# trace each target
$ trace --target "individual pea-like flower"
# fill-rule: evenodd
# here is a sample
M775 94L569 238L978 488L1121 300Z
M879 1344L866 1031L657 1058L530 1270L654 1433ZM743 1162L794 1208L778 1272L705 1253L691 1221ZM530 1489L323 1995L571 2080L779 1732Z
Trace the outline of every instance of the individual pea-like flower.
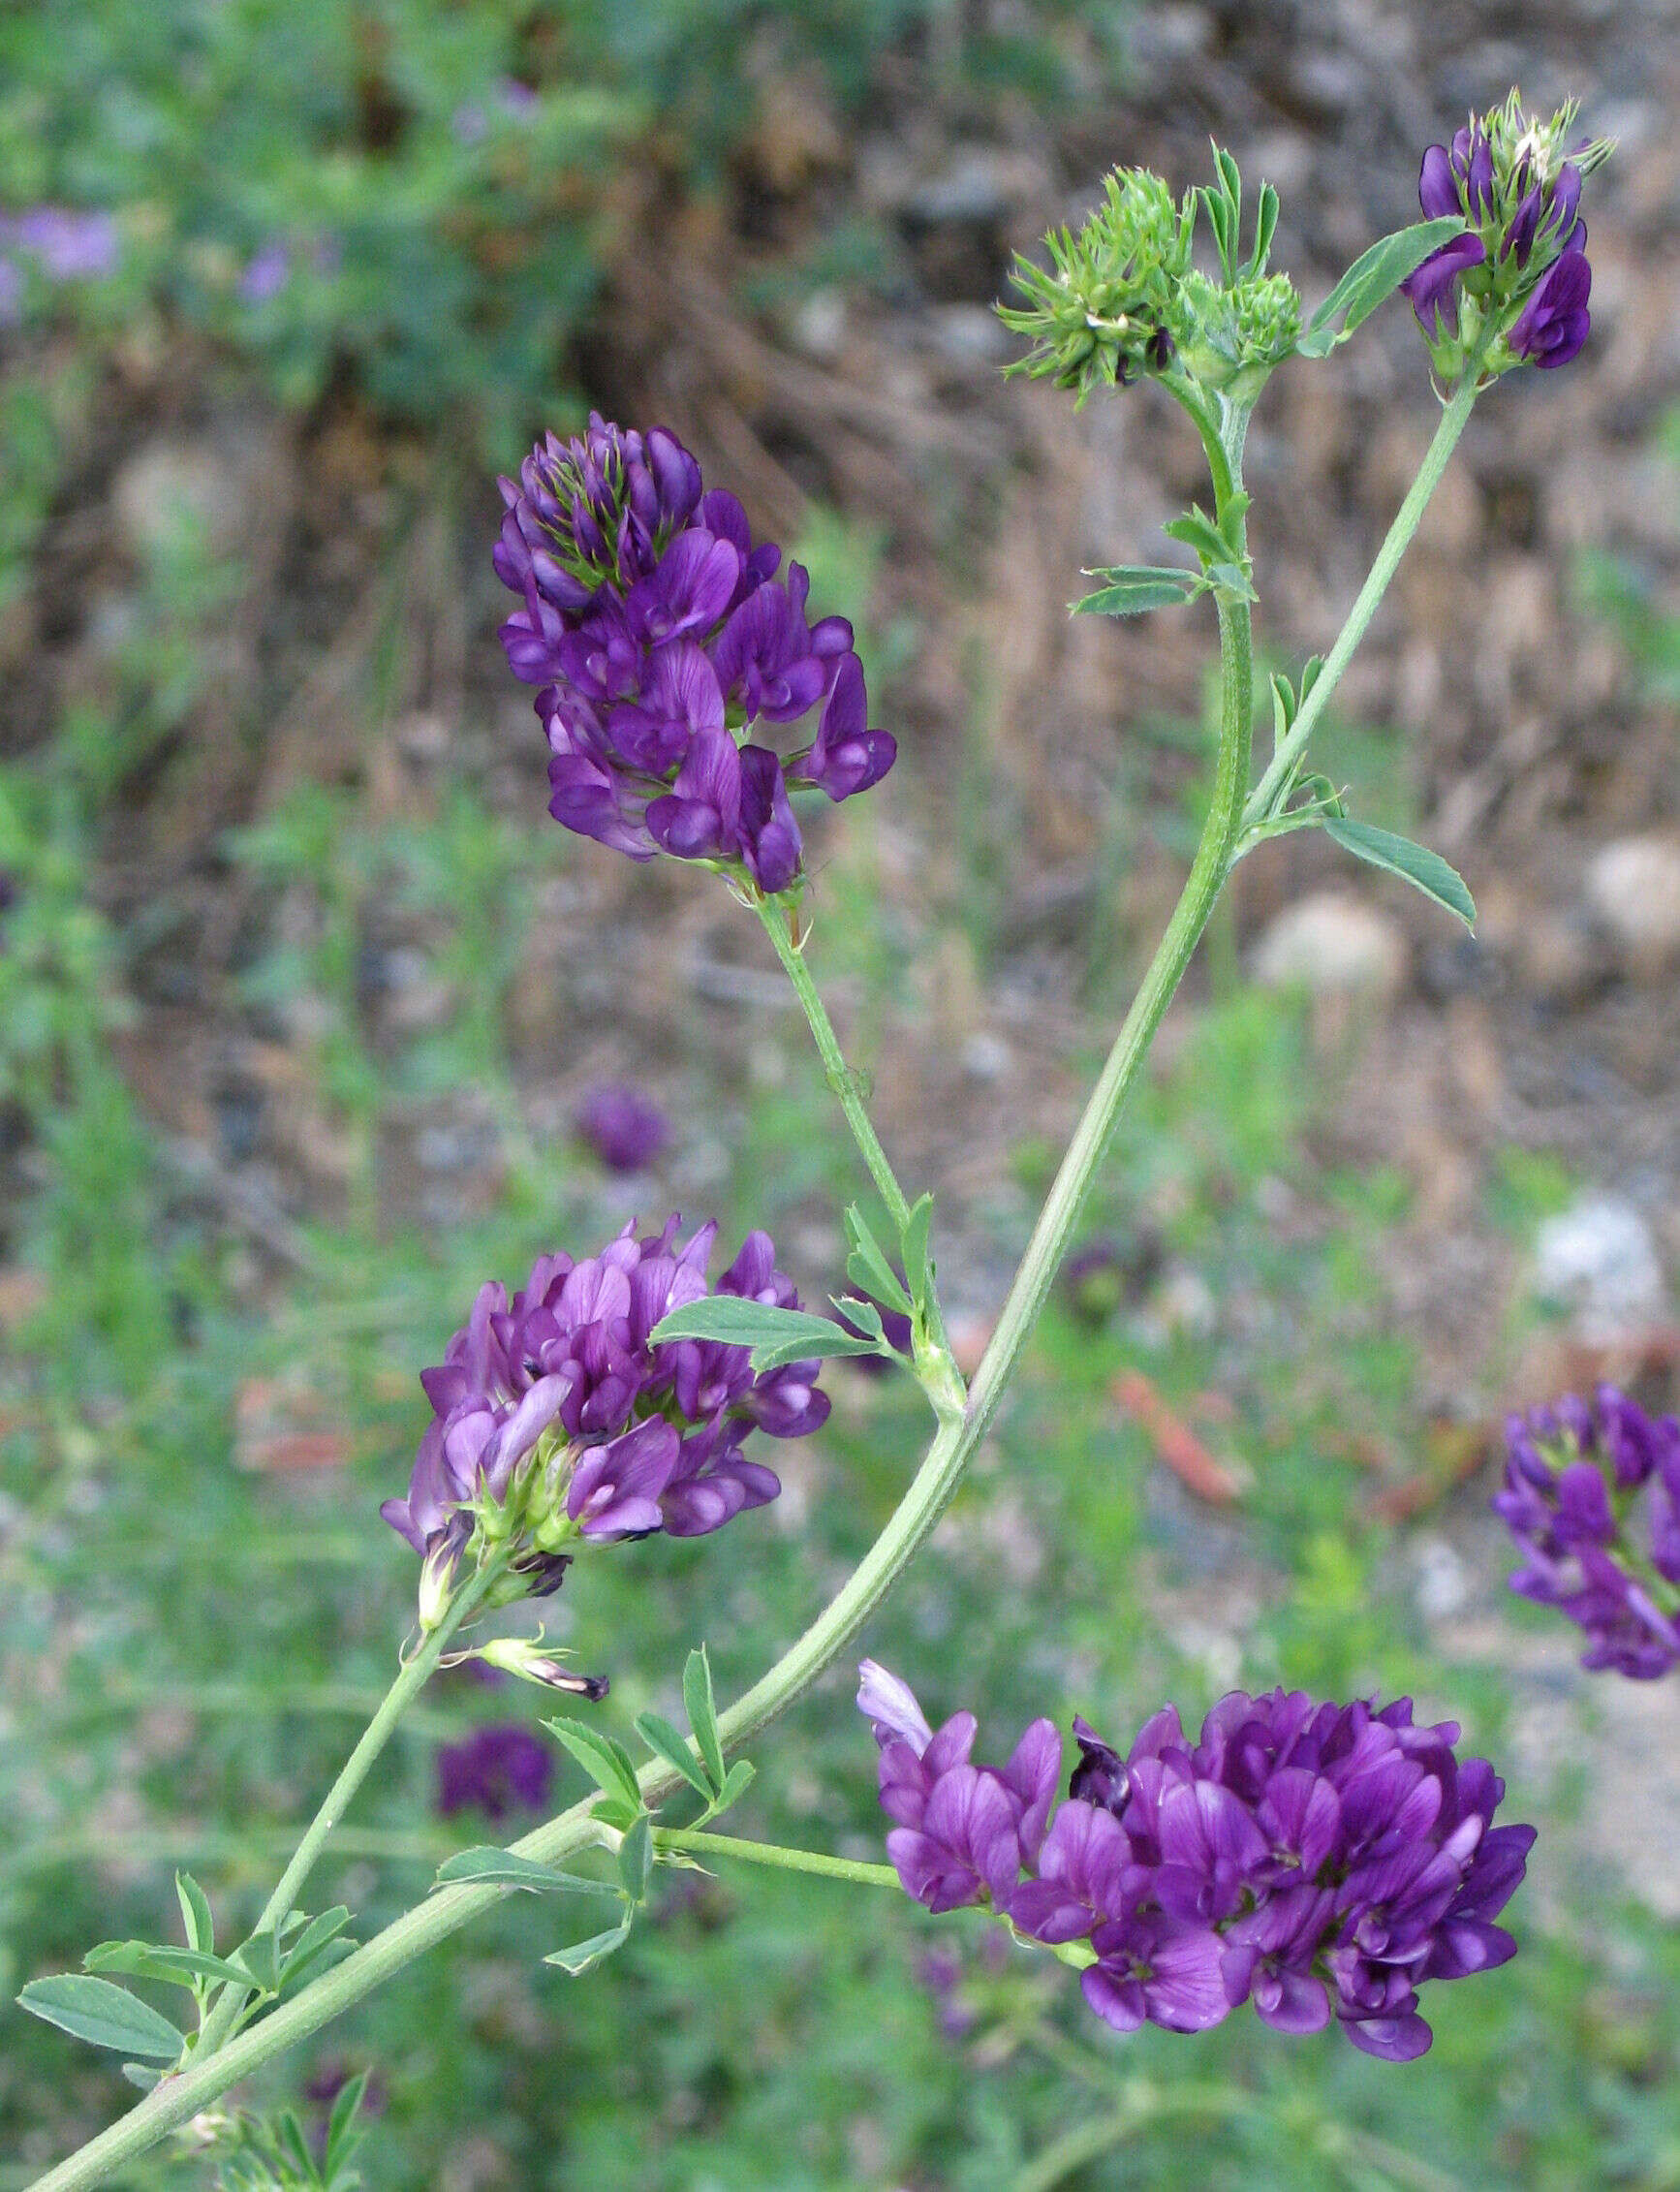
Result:
M1578 216L1583 179L1610 154L1609 141L1581 141L1566 149L1578 110L1568 104L1546 122L1527 115L1515 90L1500 108L1470 119L1447 145L1432 144L1422 156L1418 189L1420 207L1428 219L1462 217L1467 229L1425 259L1403 284L1444 381L1457 380L1474 354L1484 378L1526 362L1555 369L1578 356L1590 329L1591 270L1585 256L1586 229Z
M879 1742L882 1804L895 1824L887 1845L906 1892L932 1910L989 1904L1017 1934L1078 1965L1087 2005L1115 2029L1205 2030L1247 2000L1274 2030L1309 2034L1337 2020L1355 2046L1385 2060L1413 2060L1433 2037L1418 2011L1418 1986L1496 1967L1516 1952L1513 1938L1493 1923L1523 1877L1534 1829L1491 1824L1505 1786L1484 1760L1456 1758L1457 1725L1415 1726L1412 1702L1319 1704L1303 1693L1229 1694L1211 1709L1192 1746L1170 1706L1152 1717L1124 1758L1082 1720L1073 1722L1080 1756L1063 1803L1048 1814L1062 1752L1050 1722L1034 1721L1004 1769L973 1764L974 1716L958 1712L933 1733L907 1684L865 1661L858 1699Z
M1586 1632L1590 1644L1581 1663L1589 1670L1613 1670L1638 1679L1656 1679L1680 1664L1680 1417L1654 1419L1612 1387L1604 1386L1591 1403L1575 1394L1509 1421L1505 1486L1492 1501L1526 1558L1509 1582L1518 1594L1560 1611Z
M534 704L550 746L550 811L564 826L644 861L665 854L712 863L768 896L792 888L802 875L802 843L789 790L814 787L837 801L872 786L891 767L897 749L889 734L868 727L865 680L845 617L807 618L809 574L768 542L754 544L741 503L726 490L705 491L697 459L666 429L627 430L592 413L586 434L565 443L550 432L523 462L518 480L500 481L506 513L492 558L497 577L525 602L500 630L513 674L540 689ZM817 724L785 754L768 741L776 731L815 712Z
M594 1258L547 1255L511 1300L499 1282L482 1287L468 1324L450 1340L444 1362L421 1374L435 1416L420 1446L406 1498L386 1501L381 1515L422 1555L421 1625L436 1623L464 1563L479 1563L497 1548L512 1548L512 1568L491 1602L554 1590L581 1547L650 1535L700 1536L779 1495L778 1477L743 1451L755 1428L778 1438L804 1435L825 1421L829 1402L817 1386L815 1361L754 1373L748 1348L690 1338L654 1343L649 1334L670 1310L707 1295L706 1267L718 1228L703 1224L679 1247L674 1215L659 1235L637 1238L633 1223ZM797 1308L797 1293L776 1267L769 1237L753 1232L716 1285L716 1293Z
M516 1724L484 1726L458 1743L440 1745L436 1755L436 1811L445 1818L470 1807L481 1811L492 1822L499 1822L515 1810L541 1811L546 1808L552 1774L552 1750L525 1728Z

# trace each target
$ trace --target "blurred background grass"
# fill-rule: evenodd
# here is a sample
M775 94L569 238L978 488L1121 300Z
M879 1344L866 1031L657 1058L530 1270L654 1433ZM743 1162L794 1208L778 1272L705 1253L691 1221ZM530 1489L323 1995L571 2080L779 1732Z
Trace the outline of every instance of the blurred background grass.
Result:
M1580 366L1484 408L1324 737L1358 812L1444 847L1483 909L1478 941L1293 840L1255 858L1166 1033L1031 1365L953 1513L864 1642L997 1744L1040 1709L1127 1735L1164 1696L1191 1715L1233 1682L1415 1692L1503 1764L1512 1815L1543 1826L1513 1966L1431 2001L1435 2051L1399 2070L1250 2020L1120 2043L1093 2028L1064 1976L999 1955L961 1922L808 1883L677 1878L616 1961L580 1984L539 1961L564 1922L521 1901L276 2067L254 2099L305 2098L373 2064L381 2110L365 2166L373 2186L671 2188L1680 2186L1680 1713L1668 1692L1588 1685L1565 1636L1507 1600L1486 1511L1502 1408L1613 1374L1671 1406L1679 1346L1665 1288L1680 1252L1673 486L1680 156L1664 125L1680 36L1662 8L828 0L44 2L0 22L0 1979L72 1966L94 1939L171 1926L170 1864L188 1863L231 1928L246 1919L393 1666L414 1561L374 1515L401 1485L425 1410L417 1373L482 1280L633 1214L763 1223L819 1300L840 1281L839 1204L859 1185L795 1015L754 928L699 874L641 871L560 833L545 818L542 741L492 632L493 473L590 405L666 420L859 624L877 719L900 736L900 769L872 799L812 817L814 958L912 1191L937 1192L944 1284L971 1350L1173 891L1200 798L1208 632L1194 615L1071 628L1078 567L1148 554L1196 451L1146 395L1093 407L1002 382L991 300L1016 248L1085 202L1104 165L1199 177L1211 128L1284 191L1281 254L1309 293L1409 212L1418 146L1518 79L1538 103L1573 92L1624 147L1594 206L1595 339ZM673 1707L682 1654L703 1637L727 1697L798 1631L890 1512L923 1434L914 1395L836 1366L828 1426L788 1457L783 1500L723 1539L603 1560L546 1610L584 1667L609 1670L608 1724ZM1261 639L1280 663L1330 637L1431 425L1418 349L1397 306L1345 362L1282 374L1255 426ZM486 1722L535 1721L512 1692L447 1678L411 1718L318 1879L365 1930L420 1894L438 1858L494 1825L434 1809L439 1743ZM871 1854L882 1827L849 1680L837 1670L761 1750L743 1831ZM9 2012L0 2086L11 2184L115 2112L127 2090L90 2053ZM603 1078L643 1085L674 1122L649 1174L606 1174L574 1136L579 1097ZM125 2181L202 2181L205 2165L158 2157Z

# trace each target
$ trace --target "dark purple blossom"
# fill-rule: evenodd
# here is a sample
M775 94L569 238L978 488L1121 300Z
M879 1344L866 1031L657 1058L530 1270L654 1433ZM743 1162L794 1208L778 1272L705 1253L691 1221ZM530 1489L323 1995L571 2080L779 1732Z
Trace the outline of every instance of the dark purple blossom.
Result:
M1317 1704L1303 1693L1229 1694L1210 1711L1193 1746L1170 1707L1148 1722L1124 1759L1080 1719L1073 1723L1080 1755L1064 1803L1047 1815L1061 1746L1048 1721L1034 1722L1004 1769L973 1764L974 1716L960 1712L932 1733L907 1684L866 1661L858 1699L877 1735L883 1805L895 1824L887 1845L906 1891L932 1910L989 1902L1017 1931L1079 1964L1087 2004L1116 2029L1205 2030L1246 2000L1274 2030L1308 2034L1336 2020L1357 2047L1389 2060L1412 2059L1431 2044L1416 1988L1492 1968L1514 1955L1515 1941L1493 1923L1523 1877L1533 1829L1491 1825L1504 1786L1484 1760L1456 1758L1457 1726L1415 1727L1409 1699L1390 1706Z
M1508 338L1512 351L1542 369L1561 367L1576 357L1586 341L1591 323L1588 301L1591 288L1591 270L1582 247L1568 247L1531 296Z
M534 705L550 745L550 812L566 827L643 860L659 852L743 872L766 895L788 889L800 876L802 850L789 787L820 788L837 801L876 783L896 758L892 737L868 726L864 678L845 618L807 619L808 574L769 543L754 545L741 504L726 491L704 491L698 462L666 429L625 430L592 414L587 433L566 444L550 433L526 458L517 481L501 481L506 513L492 560L499 578L525 602L500 630L513 674L540 688ZM819 709L814 736L784 756L768 739L771 728L799 720Z
M1575 116L1569 107L1544 123L1525 115L1515 93L1503 106L1460 128L1449 145L1429 145L1421 161L1418 189L1421 211L1431 219L1461 217L1467 231L1430 255L1402 285L1435 354L1438 370L1455 378L1473 353L1499 372L1522 360L1554 368L1576 357L1588 334L1591 275L1585 257L1586 232L1579 218L1583 176L1609 153L1607 142L1577 143L1569 155L1564 148ZM1489 320L1506 342L1494 355L1486 347ZM1466 322L1459 308L1468 299L1473 307Z
M421 1374L435 1416L420 1445L406 1499L387 1501L381 1514L437 1571L440 1590L476 1539L514 1540L520 1588L534 1595L557 1587L578 1544L650 1535L700 1536L778 1496L779 1479L742 1451L753 1429L774 1437L801 1436L825 1421L829 1401L817 1388L815 1361L754 1373L748 1348L690 1339L653 1343L649 1335L669 1310L707 1295L706 1267L718 1229L702 1225L679 1247L674 1215L660 1234L638 1239L632 1225L594 1258L544 1257L512 1300L498 1282L482 1288L469 1322L449 1343L444 1362ZM798 1296L776 1265L769 1237L754 1232L714 1291L796 1308Z
M490 1822L499 1822L515 1810L541 1811L546 1808L552 1773L552 1749L518 1724L482 1727L459 1743L441 1745L436 1755L437 1782L435 1808L445 1818L468 1808L481 1810Z
M629 1084L608 1083L596 1085L585 1094L575 1120L579 1136L609 1170L616 1173L634 1173L656 1159L669 1139L669 1124L660 1107L642 1089Z
M1525 1554L1525 1565L1509 1578L1512 1590L1560 1611L1586 1632L1590 1643L1581 1664L1592 1671L1610 1669L1640 1679L1657 1678L1680 1664L1680 1418L1652 1419L1633 1401L1606 1385L1590 1404L1574 1394L1509 1422L1506 1483L1492 1503Z

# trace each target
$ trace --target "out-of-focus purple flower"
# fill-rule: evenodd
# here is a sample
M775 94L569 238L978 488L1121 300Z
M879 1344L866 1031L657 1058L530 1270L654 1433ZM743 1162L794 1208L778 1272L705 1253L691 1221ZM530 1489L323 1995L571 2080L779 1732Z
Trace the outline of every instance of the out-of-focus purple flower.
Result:
M773 1437L798 1437L820 1426L829 1411L812 1360L755 1374L748 1348L688 1339L652 1343L650 1332L671 1309L705 1297L715 1223L700 1227L679 1247L675 1215L659 1235L637 1238L633 1225L592 1258L544 1257L512 1300L498 1282L482 1288L469 1324L451 1339L444 1362L421 1374L435 1415L419 1448L406 1499L386 1501L380 1513L422 1556L422 1620L446 1598L459 1562L494 1542L514 1544L513 1593L538 1595L556 1588L578 1546L651 1534L701 1535L778 1495L779 1479L743 1452L754 1428ZM776 1266L769 1237L754 1232L714 1291L797 1308L797 1293Z
M459 1743L440 1746L436 1756L437 1777L435 1807L440 1816L449 1817L464 1809L475 1808L496 1823L517 1810L540 1811L546 1807L552 1774L552 1750L522 1725L497 1725L483 1727Z
M1509 336L1511 351L1543 369L1561 367L1577 356L1586 341L1592 320L1588 306L1592 272L1582 248L1571 248L1557 261L1533 293Z
M630 1084L598 1084L585 1094L575 1120L578 1135L610 1171L630 1174L649 1165L665 1146L669 1137L669 1121L657 1104L642 1090Z
M500 629L511 669L539 691L534 705L550 745L550 811L564 826L644 861L664 852L742 874L767 896L791 888L801 874L802 845L789 788L820 788L837 801L877 783L896 758L892 737L868 726L864 678L845 618L807 619L808 575L770 543L754 545L742 506L727 491L705 491L697 460L665 429L626 430L592 414L586 434L565 443L551 433L524 460L518 481L500 481L506 512L492 559L498 578L525 603ZM819 709L814 736L786 756L768 741L771 729L806 717Z
M242 301L254 307L273 300L287 285L292 271L291 252L284 242L274 241L264 246L248 261L240 275L237 285L237 294Z
M29 209L7 226L10 238L34 256L47 278L58 282L106 278L115 270L120 250L116 225L109 212L42 205Z
M866 1661L858 1698L879 1742L882 1803L895 1825L887 1845L906 1891L934 1911L988 1901L1017 1931L1078 1962L1087 2004L1116 2029L1203 2030L1250 1999L1261 2020L1282 2032L1312 2033L1335 2019L1358 2048L1388 2060L1410 2060L1431 2044L1416 1987L1495 1967L1515 1953L1515 1941L1493 1922L1523 1878L1533 1829L1491 1825L1504 1786L1484 1760L1456 1758L1457 1726L1415 1727L1409 1699L1390 1706L1317 1704L1303 1693L1230 1694L1210 1710L1193 1746L1170 1707L1148 1722L1124 1759L1080 1719L1073 1724L1080 1754L1065 1802L1047 1817L1061 1749L1049 1722L1035 1722L1005 1769L974 1765L975 1718L960 1712L932 1734L909 1686Z
M1590 1643L1582 1666L1652 1680L1680 1665L1680 1417L1654 1419L1613 1388L1604 1386L1591 1404L1575 1394L1509 1422L1505 1485L1492 1503L1525 1555L1525 1565L1509 1578L1514 1592L1560 1611L1586 1632Z
M497 80L495 87L496 105L511 121L527 124L542 111L542 97L537 91L516 78L504 77Z

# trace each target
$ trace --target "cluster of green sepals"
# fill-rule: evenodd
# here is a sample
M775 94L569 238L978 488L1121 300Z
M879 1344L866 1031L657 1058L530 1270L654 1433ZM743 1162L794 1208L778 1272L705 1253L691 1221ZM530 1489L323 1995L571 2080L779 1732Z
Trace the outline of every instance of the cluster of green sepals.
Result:
M345 2083L333 2101L318 2158L296 2112L287 2109L268 2118L242 2112L208 2115L195 2130L195 2142L201 2152L207 2142L214 2144L217 2192L356 2192L364 2179L351 2164L366 2134L356 2118L369 2079L365 2071Z
M511 1849L487 1845L460 1851L438 1868L435 1887L490 1886L545 1895L568 1895L616 1902L619 1914L611 1926L547 1955L544 1960L576 1977L593 1968L626 1942L638 1913L645 1906L655 1863L697 1870L695 1861L662 1839L668 1832L644 1802L634 1760L622 1743L586 1722L557 1716L544 1724L591 1778L601 1795L590 1815L600 1845L613 1852L615 1878L605 1879L549 1866ZM689 1654L683 1676L684 1705L691 1731L687 1738L658 1713L643 1710L633 1724L652 1754L675 1771L701 1800L701 1808L680 1832L689 1835L737 1803L755 1777L755 1768L743 1759L726 1766L707 1654L703 1644Z
M30 1982L16 1997L25 2010L94 2045L126 2055L122 2073L132 2082L147 2090L166 2073L187 2062L197 2040L141 1998L103 1974L114 1973L183 1989L192 1995L200 2032L225 1987L233 1990L241 2005L229 2029L234 2032L260 2011L354 1951L355 1943L343 1937L352 1913L341 1904L312 1919L296 1910L276 1928L256 1933L224 1957L215 1951L213 1921L207 1895L191 1874L176 1873L176 1889L186 1939L184 1946L132 1940L103 1942L85 1954L83 1974L61 1974Z
M716 1294L670 1311L651 1332L652 1342L691 1338L750 1347L753 1371L762 1373L799 1361L877 1355L898 1362L918 1377L938 1415L962 1407L962 1394L946 1342L935 1288L936 1271L929 1245L934 1198L924 1194L910 1209L900 1232L902 1278L856 1204L843 1213L849 1246L847 1272L860 1294L830 1298L852 1331L822 1315ZM887 1338L882 1321L883 1309L910 1319L913 1342L907 1356Z

